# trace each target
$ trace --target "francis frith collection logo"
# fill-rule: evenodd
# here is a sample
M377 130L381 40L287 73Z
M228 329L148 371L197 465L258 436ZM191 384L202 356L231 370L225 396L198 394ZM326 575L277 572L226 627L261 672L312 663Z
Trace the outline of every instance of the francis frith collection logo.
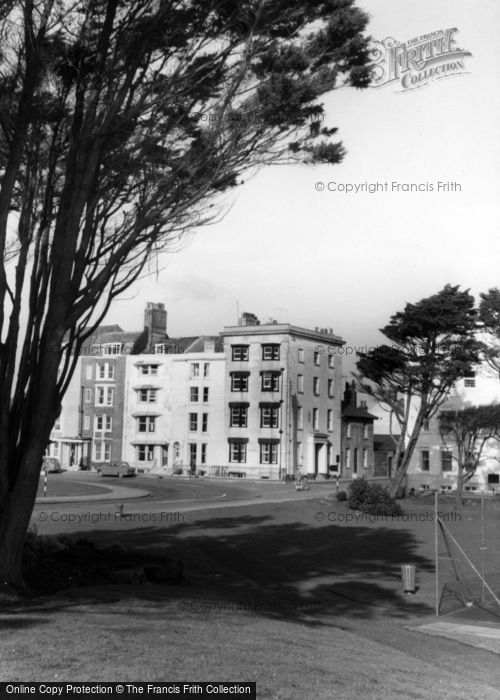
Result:
M391 84L399 86L403 92L423 87L436 80L456 76L467 72L465 58L473 56L470 52L460 48L456 44L455 37L458 28L448 28L439 30L413 38L405 42L401 42L391 37L372 43L371 52L374 63L372 86L379 87Z

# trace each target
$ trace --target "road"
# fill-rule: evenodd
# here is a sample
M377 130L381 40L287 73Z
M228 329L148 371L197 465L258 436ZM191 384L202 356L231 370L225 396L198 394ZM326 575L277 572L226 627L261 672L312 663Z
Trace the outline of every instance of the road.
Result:
M213 511L223 507L234 508L257 504L302 501L333 493L336 487L333 483L312 484L309 491L297 492L293 484L237 480L212 480L197 478L163 478L141 476L123 479L99 477L93 473L77 472L49 475L48 496L43 498L42 482L32 520L44 534L70 533L78 523L85 530L92 529L97 522L107 523L113 529L122 529L133 524L146 526L174 521L174 517L165 514L184 513L204 510ZM127 517L119 519L114 517L116 504L123 504Z
M209 502L211 498L224 496L225 500L240 500L246 498L260 498L271 494L281 496L291 496L295 491L294 485L265 480L257 481L242 479L215 479L199 478L142 476L120 479L112 477L100 477L92 472L65 472L58 474L50 474L48 478L49 495L62 496L73 494L77 496L83 495L86 487L100 491L104 488L112 486L143 489L151 491L151 497L160 501L198 500L202 502ZM316 483L312 482L311 488L334 492L336 488L335 481L323 481ZM42 475L39 492L42 496L43 479Z

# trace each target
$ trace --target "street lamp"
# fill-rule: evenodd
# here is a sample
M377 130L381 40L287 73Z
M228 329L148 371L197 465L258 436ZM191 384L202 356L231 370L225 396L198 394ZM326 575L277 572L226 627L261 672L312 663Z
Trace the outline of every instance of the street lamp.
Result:
M282 476L282 450L283 418L283 394L284 372L285 370L282 366L280 369L281 373L280 380L280 389L281 393L280 404L280 416L279 439L279 479L281 482Z

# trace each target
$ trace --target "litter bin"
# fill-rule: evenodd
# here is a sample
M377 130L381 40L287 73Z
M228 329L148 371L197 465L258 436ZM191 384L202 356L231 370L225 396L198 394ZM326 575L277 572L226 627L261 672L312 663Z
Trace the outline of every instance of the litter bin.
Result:
M416 590L416 569L415 565L411 564L403 564L401 568L402 577L403 585L403 592L406 594L414 594Z

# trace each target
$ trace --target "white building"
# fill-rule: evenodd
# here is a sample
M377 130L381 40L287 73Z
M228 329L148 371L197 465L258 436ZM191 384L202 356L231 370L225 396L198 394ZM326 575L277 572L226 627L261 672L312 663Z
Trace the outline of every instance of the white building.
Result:
M52 450L69 453L62 466L78 468L83 456L86 463L126 461L143 472L185 473L196 468L198 473L266 478L282 478L300 470L315 476L325 476L339 466L341 451L342 353L344 341L328 329L311 330L274 322L261 325L253 314L243 314L240 325L225 328L219 337L168 338L166 334L166 312L162 304L147 304L144 333L126 333L116 326L99 328L89 342L89 354L81 357L64 402L59 425L54 426Z
M200 339L200 352L189 352L182 354L155 354L128 356L126 365L123 442L123 459L140 470L151 471L165 470L170 473L181 470L186 471L194 464L201 471L205 465L222 464L221 446L224 442L224 354L214 351L214 341Z
M81 388L79 379L80 367L80 362L63 399L61 413L55 423L51 435L51 440L46 451L47 456L56 457L60 462L63 469L70 470L78 470L88 459L90 445L89 440L82 436Z
M423 426L408 472L408 487L419 489L436 489L451 490L455 488L458 468L453 444L448 443L444 444L439 433L439 415L440 411L457 410L469 406L483 405L500 401L500 379L498 373L493 371L487 364L478 365L471 375L457 382L449 398L440 408L436 416ZM499 491L500 471L500 446L497 440L490 440L484 447L481 460L474 476L465 485L465 490L475 492L483 491L488 492Z
M195 465L198 472L216 473L219 468L226 465L224 410L224 390L225 356L222 352L214 352L214 341L204 341L205 352L191 352L173 358L172 390L170 407L172 424L171 437L174 458L173 465L174 469L184 468Z

